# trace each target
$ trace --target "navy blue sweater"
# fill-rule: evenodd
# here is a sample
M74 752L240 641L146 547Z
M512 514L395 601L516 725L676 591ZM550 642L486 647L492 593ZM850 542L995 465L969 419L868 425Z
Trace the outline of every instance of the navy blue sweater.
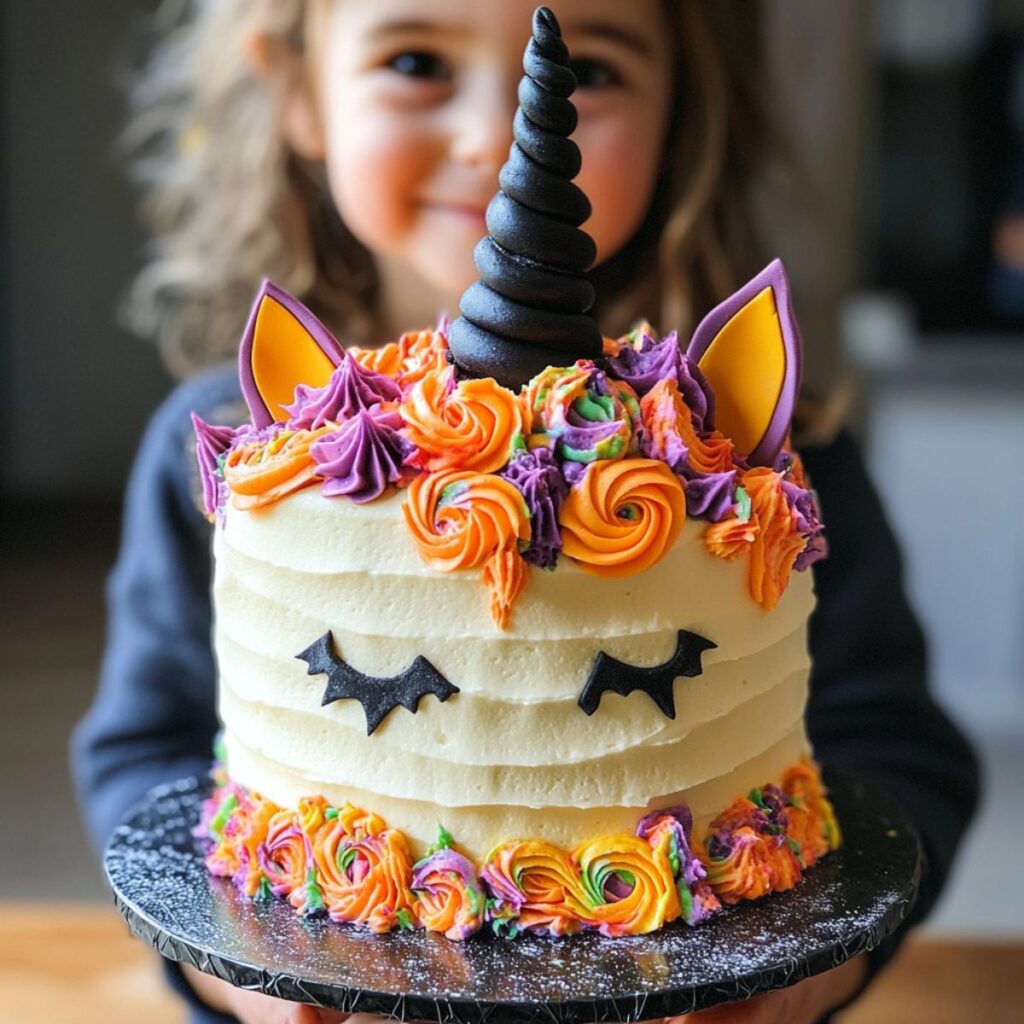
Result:
M156 413L145 435L127 489L120 552L108 586L108 637L97 696L73 738L73 769L83 810L96 848L100 850L123 815L151 786L208 770L217 722L215 710L215 672L210 640L211 528L197 506L198 483L189 413L194 410L210 423L239 421L241 409L236 370L225 366L181 385ZM819 497L830 548L829 558L812 566L819 602L810 624L809 640L813 664L806 721L817 759L827 766L846 769L890 792L904 807L922 835L929 865L914 918L923 918L938 897L978 798L978 769L972 749L927 692L923 636L905 598L899 552L854 443L843 433L829 444L801 451ZM193 1004L194 1021L226 1020ZM876 967L896 947L893 939L872 957Z

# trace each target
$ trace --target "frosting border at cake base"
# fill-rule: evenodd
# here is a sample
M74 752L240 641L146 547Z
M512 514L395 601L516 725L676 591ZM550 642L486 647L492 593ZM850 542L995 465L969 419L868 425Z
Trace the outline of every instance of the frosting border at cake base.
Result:
M301 915L327 914L333 922L363 926L377 932L421 927L461 941L486 927L509 938L524 930L562 936L590 929L611 938L650 933L679 918L694 926L721 907L792 888L817 861L841 844L839 829L815 763L806 757L793 763L774 783L754 788L734 800L703 827L694 828L693 813L685 803L653 810L627 831L594 834L571 850L547 840L511 838L496 845L479 864L468 858L445 826L439 826L437 842L415 861L405 833L389 827L380 815L347 802L337 807L322 795L300 798L294 807L283 807L232 780L222 766L214 765L215 791L206 802L196 836L210 842L205 864L212 875L228 877L250 898L283 898Z

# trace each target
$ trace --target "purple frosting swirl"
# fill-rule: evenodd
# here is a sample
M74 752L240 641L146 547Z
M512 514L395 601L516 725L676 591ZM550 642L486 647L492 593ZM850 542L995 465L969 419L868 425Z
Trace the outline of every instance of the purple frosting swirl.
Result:
M398 432L399 418L394 414L380 415L360 409L337 430L318 439L310 450L319 472L325 479L320 492L329 497L344 496L357 503L364 503L378 498L390 484L397 483L402 476L402 463L406 453L406 444Z
M823 525L820 519L816 501L813 492L784 479L782 485L783 492L790 509L794 513L796 530L808 540L804 548L797 557L793 567L798 571L804 571L816 562L827 556L827 543L823 534Z
M531 544L521 555L526 561L541 568L554 568L563 544L558 519L560 509L568 489L552 449L540 447L528 452L520 451L500 474L521 492L531 516Z
M327 384L319 388L300 384L296 387L294 404L285 407L290 415L289 426L295 429L315 430L331 422L344 422L360 411L369 410L386 402L401 399L401 390L398 384L390 378L365 368L349 353L345 352L341 362L334 370Z
M710 385L696 364L679 348L677 332L673 332L659 341L644 333L636 344L625 346L618 355L606 360L610 376L628 383L641 398L663 379L670 378L676 381L683 399L690 410L694 428L699 431L713 429L715 408L714 395Z
M735 503L735 492L737 481L736 471L727 471L720 473L702 474L692 470L687 466L682 474L688 516L704 518L712 522L717 522L724 518L732 509Z
M220 467L220 458L229 448L237 432L233 427L209 425L193 412L191 417L196 439L196 454L199 467L203 497L203 508L208 516L213 517L227 500L227 490Z
M448 871L457 875L468 889L472 889L482 896L477 869L469 859L452 848L442 848L432 853L414 865L411 885L412 889L427 889L427 877L432 873Z
M677 431L667 431L658 435L646 430L641 434L641 451L646 457L661 460L680 478L683 484L688 516L706 519L713 522L719 521L729 514L735 503L735 489L737 485L737 474L735 469L716 473L702 473L691 466L689 459L689 449ZM734 455L734 464L738 462Z

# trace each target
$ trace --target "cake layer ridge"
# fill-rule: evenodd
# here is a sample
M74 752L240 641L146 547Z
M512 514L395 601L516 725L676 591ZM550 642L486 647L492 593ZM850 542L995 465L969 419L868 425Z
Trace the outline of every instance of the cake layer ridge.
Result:
M472 643L452 643L430 636L390 636L382 632L365 633L338 628L319 614L309 616L296 609L280 607L255 592L241 590L221 603L215 636L226 665L237 655L261 659L262 665L250 665L256 672L271 671L271 662L282 687L309 687L302 664L293 665L296 652L305 648L311 639L331 630L335 647L352 664L371 676L394 676L421 654L466 694L494 695L494 674L502 675L501 699L521 704L577 699L591 669L598 650L634 666L656 666L670 659L677 645L678 629L646 633L546 640L518 640L506 636L482 638ZM807 666L805 623L799 622L777 638L769 638L763 647L747 650L747 644L728 640L728 649L735 657L726 657L721 647L705 652L702 659L704 674L713 673L719 678L728 664L736 674L763 668L757 659L766 658L765 669L770 672L779 659ZM261 624L259 630L246 629L249 615ZM223 589L234 590L238 581L230 581ZM233 644L237 650L230 652L226 645Z
M387 498L376 505L385 506L393 523L389 543L376 553L376 571L332 562L329 550L364 547L362 507L344 503L329 503L313 495L331 514L305 524L301 513L308 491L281 501L271 508L252 513L228 513L225 529L217 532L215 594L220 607L218 588L234 578L248 590L279 602L285 609L318 610L333 628L378 634L385 622L389 636L437 636L451 642L501 636L531 640L615 636L687 628L703 634L731 654L733 641L747 644L747 651L764 646L807 617L813 607L812 581L807 574L798 574L771 614L749 600L745 569L739 562L724 562L708 554L702 542L703 523L690 522L676 546L659 563L636 575L600 581L600 586L565 558L554 572L534 572L507 630L497 630L480 596L479 575L471 571L406 570L404 561L412 544L402 528L399 500ZM267 548L285 545L288 537L303 533L306 543L322 543L325 553L317 572L301 565L287 565L251 546L254 521L259 521ZM712 635L718 624L727 623L734 638ZM289 509L297 512L297 519L280 516Z
M521 702L499 688L462 689L457 698L438 705L427 698L415 718L406 711L395 711L375 731L371 741L365 734L365 715L357 703L344 701L318 706L323 683L295 672L296 667L254 654L220 634L221 681L239 702L307 714L326 721L344 743L353 747L415 748L424 755L455 764L566 764L607 756L644 744L654 746L680 740L697 728L734 712L741 704L788 682L806 678L807 663L801 631L766 652L763 660L753 657L714 664L698 677L677 679L674 686L676 719L670 719L644 694L608 695L594 716L584 715L577 703L585 671L561 695L548 700ZM451 676L462 684L463 676Z
M749 700L731 713L697 728L681 739L652 748L644 743L617 754L563 764L554 750L551 763L538 766L480 765L460 766L435 760L419 751L373 746L373 792L409 799L429 799L447 806L484 802L508 805L642 806L663 794L680 792L732 768L745 751L762 750L802 721L806 692L805 678L799 673L771 691ZM314 714L287 711L239 700L227 685L220 691L220 713L226 728L272 758L301 771L314 769L323 777L345 786L365 785L368 746L343 742L336 724ZM257 781L241 776L240 782L256 787Z
M693 815L695 834L738 795L781 773L791 764L808 755L809 748L802 721L764 749L746 751L747 755L722 773L679 791L629 804L584 807L552 804L538 807L468 803L449 806L437 800L415 800L374 792L363 778L362 785L346 785L322 778L313 766L303 771L252 748L228 728L223 739L232 776L282 806L296 806L301 798L317 792L339 807L347 801L361 807L373 806L388 822L401 823L402 830L410 839L418 856L435 841L439 823L458 838L459 844L473 859L482 860L496 843L519 837L541 838L571 848L586 837L634 829L638 816L652 809L686 803Z

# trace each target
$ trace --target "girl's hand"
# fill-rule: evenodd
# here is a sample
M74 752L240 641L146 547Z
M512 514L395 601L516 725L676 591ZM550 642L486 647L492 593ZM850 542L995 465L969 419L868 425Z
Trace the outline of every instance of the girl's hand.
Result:
M862 984L868 967L863 957L858 957L834 969L815 976L793 986L763 994L746 1001L727 1004L684 1016L666 1018L665 1024L697 1023L704 1024L813 1024L825 1014L854 995Z

